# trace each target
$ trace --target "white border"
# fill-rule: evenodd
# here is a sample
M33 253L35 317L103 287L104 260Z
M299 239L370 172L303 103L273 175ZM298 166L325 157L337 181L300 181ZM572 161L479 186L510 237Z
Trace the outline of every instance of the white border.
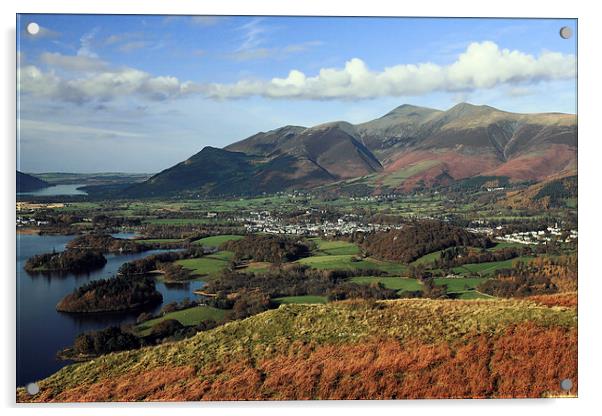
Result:
M600 15L595 9L595 2L558 1L532 2L521 0L507 0L500 2L475 1L471 0L399 2L380 0L353 3L349 0L312 2L300 1L293 3L274 0L239 0L212 2L196 0L95 1L75 2L71 0L36 1L30 0L6 0L0 3L3 39L1 44L3 97L0 102L3 134L2 202L1 240L3 299L2 321L3 326L1 390L4 405L10 414L81 415L104 415L125 410L130 414L163 415L170 410L182 414L196 414L206 412L212 415L245 413L251 415L279 414L304 415L308 413L330 414L341 412L355 416L372 411L389 414L411 413L449 415L487 412L488 416L534 412L548 415L587 414L600 412L594 410L602 395L600 378L602 354L600 315L602 270L599 265L601 229L600 190L602 160L601 107L602 94L599 77L601 73L599 42L602 37ZM579 19L579 113L580 251L579 398L557 400L421 401L377 402L308 402L145 404L117 405L120 409L106 404L72 405L19 406L14 404L15 304L14 176L15 168L15 79L15 16L17 12L28 13L211 14L266 15L278 14L293 15L321 15L521 17L562 17Z

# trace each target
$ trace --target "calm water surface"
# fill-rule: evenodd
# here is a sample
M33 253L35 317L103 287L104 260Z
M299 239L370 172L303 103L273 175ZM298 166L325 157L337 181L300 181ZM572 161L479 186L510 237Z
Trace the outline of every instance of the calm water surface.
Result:
M69 363L56 359L56 352L71 345L78 334L85 331L105 328L135 321L141 311L104 314L70 314L57 312L55 308L59 300L74 289L92 280L111 277L123 263L148 256L160 250L141 253L124 255L106 255L107 263L103 268L83 275L67 274L31 275L24 270L25 261L32 255L63 250L65 246L75 236L45 236L17 234L17 385L20 386L47 377ZM183 285L179 284L173 285L157 282L157 290L163 294L163 304L175 301L181 301L187 297L194 299L193 291L203 286L204 282L196 281ZM155 313L160 310L161 304L144 310ZM134 234L120 234L121 238L128 238Z
M85 184L69 184L67 185L56 185L34 191L17 193L17 195L45 196L54 196L77 195L87 195L87 192L82 190L78 190L79 187L85 186Z

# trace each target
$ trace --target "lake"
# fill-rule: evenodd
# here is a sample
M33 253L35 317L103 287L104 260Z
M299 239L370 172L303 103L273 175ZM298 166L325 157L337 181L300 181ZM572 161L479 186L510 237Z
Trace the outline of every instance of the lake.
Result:
M63 185L56 185L34 191L17 193L17 195L44 196L58 196L81 195L87 195L86 191L76 189L87 185L83 184L65 184Z
M92 280L111 277L123 263L148 256L161 250L125 255L106 255L107 263L103 268L83 275L68 274L32 275L23 270L25 262L31 255L64 250L65 245L76 236L46 236L17 234L17 385L22 386L50 375L70 362L56 360L56 352L73 344L75 337L83 332L134 322L141 311L103 314L70 314L57 312L55 308L60 299L78 287ZM193 291L202 287L205 283L198 281L185 284L167 284L157 281L157 290L163 294L163 304L175 301L181 301L185 298L196 299ZM143 310L155 313L162 309L160 304ZM129 234L119 234L125 239Z

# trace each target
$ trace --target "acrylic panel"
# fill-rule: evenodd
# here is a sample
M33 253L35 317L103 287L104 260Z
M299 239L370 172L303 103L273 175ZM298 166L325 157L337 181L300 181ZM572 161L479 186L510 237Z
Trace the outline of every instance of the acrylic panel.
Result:
M425 399L577 397L577 19L100 15L22 14L17 15L17 195L16 218L17 270L16 397L19 402Z

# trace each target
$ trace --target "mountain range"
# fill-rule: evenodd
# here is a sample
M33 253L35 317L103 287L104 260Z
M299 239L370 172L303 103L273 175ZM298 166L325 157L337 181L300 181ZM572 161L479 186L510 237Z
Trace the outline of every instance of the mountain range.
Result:
M290 189L312 189L319 187L354 190L364 193L378 193L392 191L410 191L417 188L448 184L457 180L480 176L498 176L514 181L542 181L549 177L575 175L577 167L577 115L558 113L520 114L503 111L489 106L460 103L446 111L405 104L374 120L354 125L340 120L312 127L286 126L266 132L261 132L222 148L206 147L188 159L153 176L143 183L133 185L124 191L126 196L137 197L163 196L187 193L208 196L268 193Z

